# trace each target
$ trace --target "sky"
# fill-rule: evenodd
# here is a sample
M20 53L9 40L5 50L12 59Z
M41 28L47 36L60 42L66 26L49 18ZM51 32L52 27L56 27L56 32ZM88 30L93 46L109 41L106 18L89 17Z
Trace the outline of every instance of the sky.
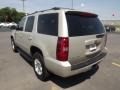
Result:
M92 12L98 14L100 19L105 20L120 20L120 0L73 0L74 4L73 2L73 8L76 9L83 11ZM72 6L72 0L26 0L25 3L25 10L27 13L31 13L37 11L48 9L52 8L53 7L58 7L71 8ZM15 8L19 11L22 11L23 10L22 5L22 1L20 0L0 0L0 8L7 7ZM114 13L114 17L113 15Z

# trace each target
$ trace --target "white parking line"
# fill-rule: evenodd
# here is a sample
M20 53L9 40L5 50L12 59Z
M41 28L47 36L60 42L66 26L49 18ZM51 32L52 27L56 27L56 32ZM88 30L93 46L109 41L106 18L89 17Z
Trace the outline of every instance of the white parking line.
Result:
M60 89L59 88L59 87L53 84L51 86L53 87L49 90L62 90Z
M120 67L120 64L113 62L112 64L118 67Z

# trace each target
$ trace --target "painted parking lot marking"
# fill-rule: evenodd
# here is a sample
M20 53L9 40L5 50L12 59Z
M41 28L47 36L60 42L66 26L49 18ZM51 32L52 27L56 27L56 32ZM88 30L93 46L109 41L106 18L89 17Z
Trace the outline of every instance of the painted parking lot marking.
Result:
M120 67L120 64L113 62L112 64L118 67Z

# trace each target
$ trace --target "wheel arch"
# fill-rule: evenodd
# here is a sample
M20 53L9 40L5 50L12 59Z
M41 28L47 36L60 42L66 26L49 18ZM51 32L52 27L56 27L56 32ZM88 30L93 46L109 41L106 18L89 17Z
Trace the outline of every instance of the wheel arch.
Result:
M12 35L9 37L12 39L14 39Z
M32 56L37 52L38 52L44 57L43 53L41 49L35 46L31 46L30 49L30 53Z

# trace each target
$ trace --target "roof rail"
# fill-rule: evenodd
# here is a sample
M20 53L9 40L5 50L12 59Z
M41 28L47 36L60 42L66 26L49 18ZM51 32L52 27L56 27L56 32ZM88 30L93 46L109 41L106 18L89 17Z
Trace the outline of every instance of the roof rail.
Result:
M34 12L27 15L29 15L34 14L40 11L36 11Z
M56 10L65 9L69 9L67 8L57 7L53 7L53 8L40 11L41 12L42 12L50 10Z
M51 9L55 10L59 10L63 8L59 7L54 7Z
M57 7L53 7L53 8L40 11L36 11L30 14L27 15L29 15L34 14L40 12L44 12L50 10L56 10L65 9L69 9L71 8L67 8Z

